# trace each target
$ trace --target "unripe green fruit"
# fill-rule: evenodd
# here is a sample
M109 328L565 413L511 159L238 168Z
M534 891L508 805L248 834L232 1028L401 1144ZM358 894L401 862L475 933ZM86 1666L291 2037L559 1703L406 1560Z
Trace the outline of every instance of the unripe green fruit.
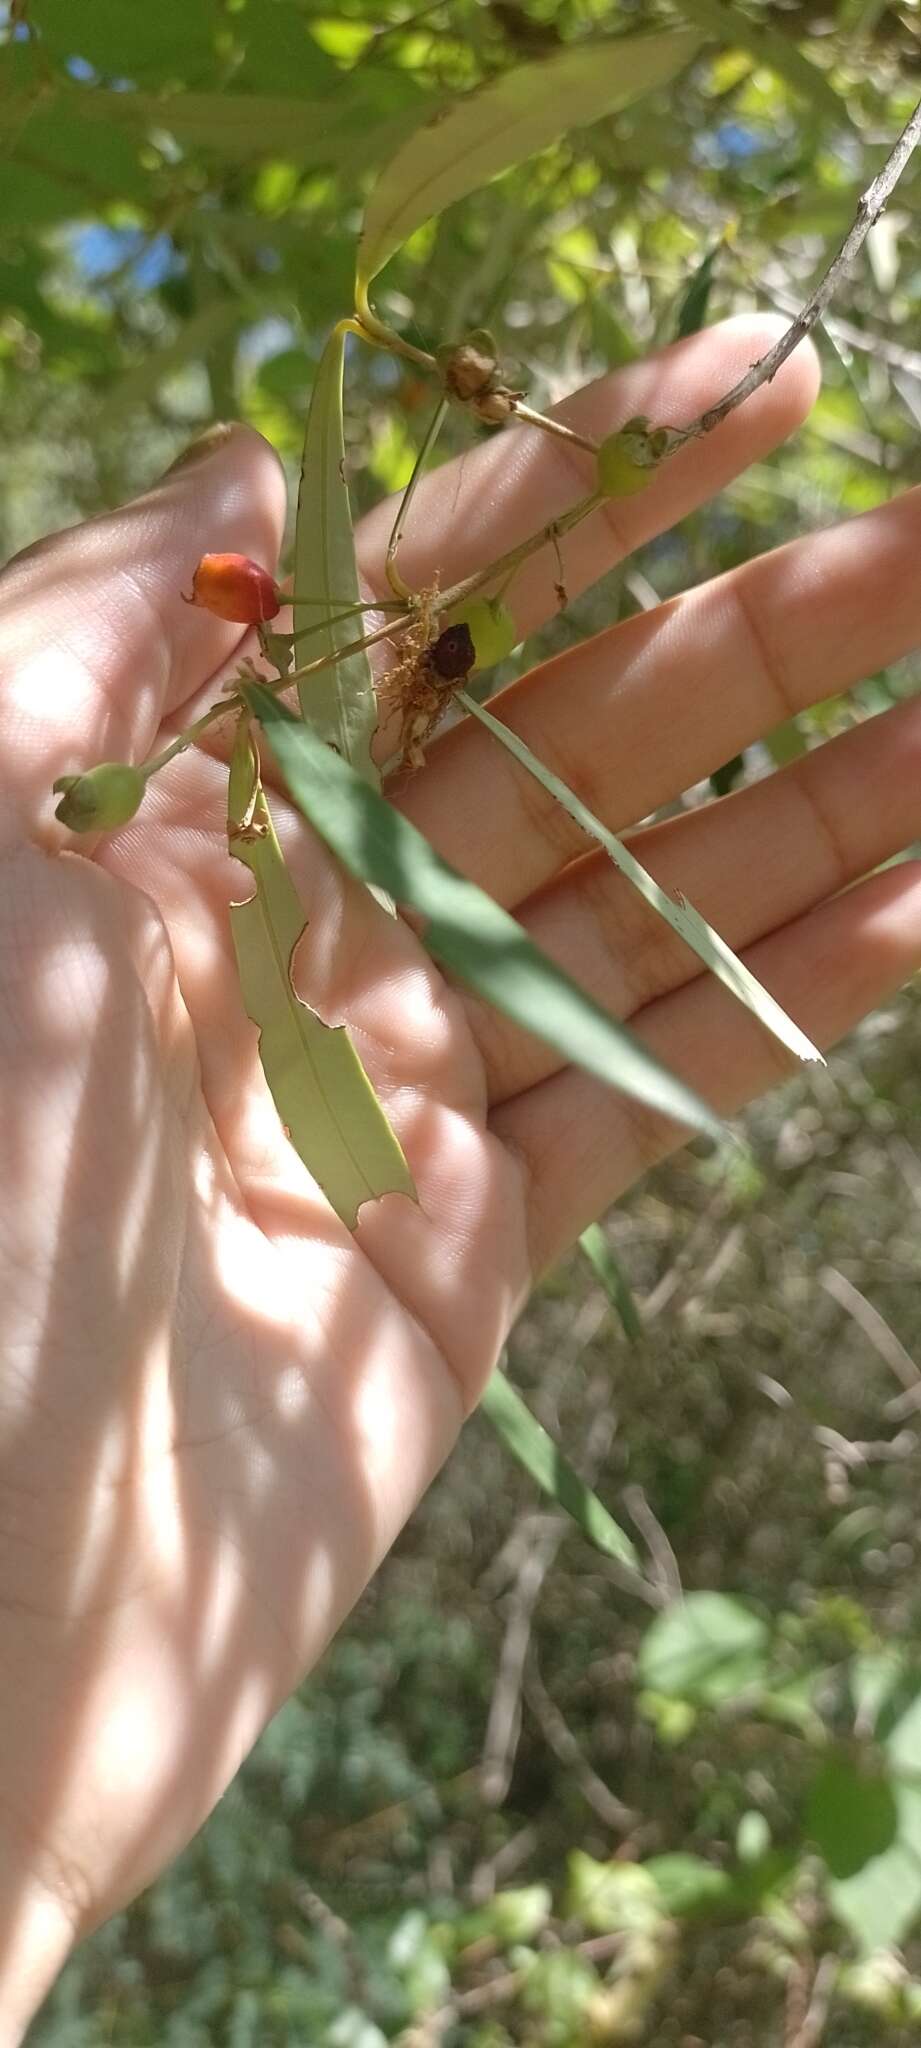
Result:
M597 455L597 472L598 488L607 498L618 498L639 492L649 484L664 450L666 437L662 429L650 430L648 419L641 415L626 422L623 428L607 437L602 443Z
M490 668L505 658L518 643L521 637L510 609L500 599L484 600L472 599L451 612L448 624L466 624L474 644L476 669Z
M101 764L82 775L60 777L53 784L54 791L61 794L61 800L54 815L73 832L112 831L125 824L136 814L145 794L146 780L140 770L129 763L110 762Z

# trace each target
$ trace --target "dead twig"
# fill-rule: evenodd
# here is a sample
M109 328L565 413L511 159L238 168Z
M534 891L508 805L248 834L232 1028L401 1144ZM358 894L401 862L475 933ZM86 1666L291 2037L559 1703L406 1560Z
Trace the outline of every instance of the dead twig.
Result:
M921 1390L921 1372L915 1362L880 1313L846 1276L833 1267L824 1267L818 1276L820 1285L856 1323L881 1358L905 1388L912 1391Z
M818 2048L824 2034L832 1997L840 1969L839 1959L827 1953L819 1962L812 1976L805 2013L793 2032L787 2031L785 2048ZM811 1963L805 1966L811 1970Z
M664 1530L640 1487L635 1485L625 1489L623 1497L625 1506L646 1545L654 1570L654 1576L664 1596L663 1605L682 1598L682 1585L677 1558Z
M685 427L671 431L669 453L712 430L770 380L821 319L842 280L847 275L868 234L882 214L921 137L921 105L919 101L880 172L860 195L853 223L814 292L781 337L718 402Z
M509 1602L505 1630L488 1717L480 1775L481 1794L486 1803L495 1807L503 1802L510 1783L520 1732L522 1686L534 1611L545 1579L568 1526L563 1516L548 1519L529 1552L523 1557Z
M586 1801L605 1826L621 1836L631 1833L640 1817L615 1796L588 1762L562 1713L545 1688L535 1656L532 1652L525 1679L524 1696L546 1741L560 1762L567 1768Z

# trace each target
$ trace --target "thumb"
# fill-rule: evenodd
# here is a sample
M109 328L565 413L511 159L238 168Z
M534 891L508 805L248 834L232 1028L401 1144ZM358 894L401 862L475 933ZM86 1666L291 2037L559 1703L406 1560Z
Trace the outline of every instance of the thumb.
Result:
M53 779L64 772L79 772L103 759L141 760L149 751L164 715L176 712L240 646L249 631L182 602L198 560L204 552L241 552L274 570L284 528L285 482L280 463L267 442L250 427L220 425L201 437L148 493L126 506L39 542L14 559L0 575L0 760L3 764L0 849L31 833L47 837Z

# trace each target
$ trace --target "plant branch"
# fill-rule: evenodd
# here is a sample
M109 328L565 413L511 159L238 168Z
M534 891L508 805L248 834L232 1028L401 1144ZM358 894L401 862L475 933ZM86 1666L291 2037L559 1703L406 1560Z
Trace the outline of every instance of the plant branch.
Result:
M438 436L448 408L447 396L443 396L439 401L427 427L410 476L399 504L388 544L385 567L388 580L397 597L404 603L413 595L398 572L396 560L416 488L431 450Z
M684 428L670 428L667 454L712 431L764 384L771 381L783 363L818 323L887 203L921 138L921 105L919 101L880 172L860 196L853 224L812 296L780 339L719 401ZM602 495L592 492L485 568L466 578L434 600L433 613L439 616L501 575L509 578L530 555L573 529L603 502ZM279 690L378 642L408 629L416 614L411 612L268 685ZM427 370L437 369L435 358L412 347L362 307L360 317L347 319L340 325L375 345L394 350ZM214 705L144 769L149 776L195 741L234 701ZM519 404L517 415L531 424L556 432L556 425ZM565 438L581 438L562 428Z
M592 438L581 433L552 416L540 413L520 399L515 399L512 417L577 446L596 456L598 455L599 443Z
M919 101L880 172L860 196L853 223L817 287L785 333L718 402L685 427L670 430L669 455L692 440L709 433L763 385L771 381L779 369L820 320L842 280L847 275L868 234L882 214L921 137L921 105Z

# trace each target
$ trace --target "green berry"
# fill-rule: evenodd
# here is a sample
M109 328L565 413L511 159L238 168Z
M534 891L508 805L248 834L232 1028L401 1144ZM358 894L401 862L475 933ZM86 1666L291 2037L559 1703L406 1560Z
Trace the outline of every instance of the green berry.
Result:
M81 775L59 777L53 784L54 791L61 794L61 800L54 815L73 832L112 831L128 822L136 813L144 796L146 781L140 770L129 763L106 762Z
M623 428L607 437L602 443L597 456L598 489L609 499L636 494L648 485L664 450L664 437L661 429L650 431L648 419L638 416L626 422Z
M490 668L505 658L517 644L521 637L510 609L500 599L484 600L472 599L450 613L449 624L466 624L473 642L475 655L474 665L477 669Z

